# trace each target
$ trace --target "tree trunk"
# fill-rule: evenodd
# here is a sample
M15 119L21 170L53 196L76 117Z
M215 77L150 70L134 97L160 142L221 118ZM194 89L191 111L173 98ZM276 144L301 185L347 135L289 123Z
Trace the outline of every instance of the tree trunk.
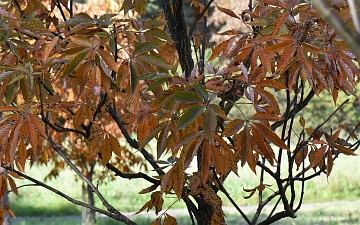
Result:
M82 225L92 225L96 223L95 212L96 211L83 207L82 210ZM95 202L94 201L94 194L90 189L86 183L83 183L82 186L82 200L93 206L94 206Z
M3 225L9 225L13 224L11 222L11 217L7 211L5 210L6 211L5 214L6 212L4 223L3 221ZM9 205L8 193L5 193L4 198L2 202L8 205Z

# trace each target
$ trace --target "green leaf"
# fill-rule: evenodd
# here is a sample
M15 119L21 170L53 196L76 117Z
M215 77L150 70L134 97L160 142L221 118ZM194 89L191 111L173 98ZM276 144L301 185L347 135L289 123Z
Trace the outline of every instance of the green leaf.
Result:
M205 100L203 101L207 101L208 99L208 93L207 91L203 86L196 82L192 83L194 84L194 88L197 93Z
M178 101L194 103L196 102L200 102L204 101L196 94L191 92L182 91L180 92L176 92L173 96L174 99Z
M167 73L150 73L139 77L138 79L141 80L157 80L171 78L172 76L171 74Z
M142 29L149 29L161 26L163 26L165 23L159 20L154 19L150 19L146 21L145 22L143 25Z
M141 53L146 52L150 50L156 49L162 45L163 45L163 42L161 41L154 41L156 42L152 41L154 42L146 42L142 43L137 46L136 47L133 54L136 55Z
M84 51L79 53L68 63L68 64L64 70L63 72L63 76L67 76L70 75L81 62L83 60L87 57L88 53L89 52Z
M167 79L166 78L162 78L160 79L159 79L153 82L148 86L147 90L150 91L151 91L163 83L166 82Z
M133 92L134 92L137 86L138 80L138 68L136 64L132 59L130 62L130 80L132 91Z
M203 106L194 106L190 108L179 118L176 129L182 129L185 127L195 119L203 112L205 107Z
M62 23L57 26L58 28L73 27L81 23L93 21L93 17L92 19L88 14L84 13L80 13L73 16L73 17L66 21Z
M170 70L171 68L171 67L166 60L159 56L160 55L154 54L146 54L142 55L139 55L137 58L138 60L143 61L152 65L158 66L159 67L165 70Z
M13 42L6 40L7 45L8 45L15 56L19 59L20 57L19 52L17 47Z
M144 33L145 37L148 36L155 36L155 37L170 41L171 39L169 35L167 35L165 31L160 29L154 28L149 30L145 32Z

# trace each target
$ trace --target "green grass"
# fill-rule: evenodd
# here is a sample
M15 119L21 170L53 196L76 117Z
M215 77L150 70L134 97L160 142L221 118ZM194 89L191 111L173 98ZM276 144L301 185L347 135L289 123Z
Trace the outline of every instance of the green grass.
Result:
M354 225L360 223L360 217L359 213L360 207L359 201L355 202L335 202L331 204L319 204L305 205L303 209L297 213L297 219L287 218L276 222L273 224L282 225L288 224L301 225L315 224L338 225ZM71 225L76 225L80 224L80 217L70 216L65 217L24 217L12 220L12 225L28 225L32 224L43 225L60 225L64 224ZM239 225L246 224L239 214L232 211L229 213L225 211L226 217L226 223L229 225ZM155 219L154 215L149 213L142 216L135 216L131 219L138 224L150 224ZM119 222L109 218L103 217L98 217L98 225L112 225L119 224ZM190 219L185 215L176 216L179 225L185 225L190 224ZM266 218L264 214L259 221ZM269 213L269 209L265 212Z
M341 156L335 163L333 171L327 181L325 174L306 183L305 196L304 203L342 200L353 200L360 199L360 179L357 178L360 173L359 157L351 157ZM19 196L16 196L12 193L9 194L10 204L15 214L20 217L29 216L47 217L51 216L74 215L78 216L81 212L81 208L71 203L41 187L35 186L23 187L19 189ZM151 184L138 180L125 180L118 177L116 180L108 183L99 185L100 190L111 205L123 212L133 212L138 210L145 202L149 200L149 195L138 195L137 193ZM242 197L249 194L243 191L243 187L248 188L252 188L258 185L258 180L250 170L241 168L239 171L240 179L232 174L224 184L226 188L238 205L252 205L256 204L257 197L255 196L247 200ZM81 187L80 182L76 181L74 173L68 170L61 173L59 179L50 181L49 185L53 186L74 198L81 200ZM42 180L45 175L46 167L33 167L28 174ZM353 217L358 220L356 212L350 212L351 208L347 208L343 214L346 215L342 219L347 221ZM165 204L164 209L171 205L176 199L165 196ZM222 195L222 198L224 206L231 206L231 202ZM173 209L180 208L184 208L183 202L178 202L173 205ZM329 212L327 208L325 213L317 210L326 210L324 209L315 209L311 213L324 214ZM18 185L26 184L30 183L23 180L15 180ZM267 179L264 183L273 184L271 180ZM102 207L97 199L96 206ZM306 216L299 220L311 219ZM300 213L306 212L305 209L301 209ZM232 215L228 220L232 222ZM51 220L51 222L55 224L56 220ZM147 222L142 222L138 224L147 224ZM17 223L20 224L32 224L30 223ZM153 211L148 214L154 215ZM329 218L338 219L333 217L329 216ZM315 221L320 218L314 218Z

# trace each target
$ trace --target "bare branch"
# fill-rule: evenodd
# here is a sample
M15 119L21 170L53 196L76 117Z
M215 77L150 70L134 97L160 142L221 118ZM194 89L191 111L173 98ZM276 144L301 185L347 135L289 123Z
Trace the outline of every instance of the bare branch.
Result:
M60 196L74 204L82 206L98 212L107 216L125 223L126 224L132 225L136 225L137 224L120 213L115 213L111 211L106 211L104 210L88 204L84 202L75 199L56 189L42 182L24 174L10 167L3 167L6 169L10 171L14 172L18 175L34 183L35 185L43 187L56 194Z

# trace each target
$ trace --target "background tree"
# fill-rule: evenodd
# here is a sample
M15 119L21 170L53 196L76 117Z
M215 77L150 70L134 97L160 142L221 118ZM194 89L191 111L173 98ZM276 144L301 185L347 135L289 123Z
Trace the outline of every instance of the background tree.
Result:
M207 11L213 1L190 1L194 9L194 23L189 25L184 21L183 2L179 0L163 0L163 15L155 19L142 20L127 16L130 10L144 15L146 0L125 0L121 9L126 16L119 18L112 14L91 17L84 13L73 14L71 1L53 1L47 5L35 0L19 2L15 0L3 4L0 9L1 24L0 80L1 84L0 157L4 171L1 175L0 197L4 196L8 184L16 194L17 188L13 178L22 177L48 189L74 203L128 224L135 224L105 199L92 179L95 165L107 167L97 175L101 180L110 176L129 179L143 179L152 184L139 193L151 193L151 198L138 212L154 208L157 215L162 211L163 195L172 195L185 202L192 222L200 224L225 224L219 192L223 192L248 224L268 224L286 217L294 218L302 204L305 182L322 174L329 176L334 162L340 154L353 155L358 145L356 134L358 124L339 125L336 129L325 130L324 126L348 101L342 102L321 124L308 125L300 113L311 100L321 93L328 92L336 104L340 91L354 96L359 77L358 58L353 53L351 43L343 40L330 25L325 22L310 3L295 0L285 1L259 0L256 5L249 1L248 9L239 14L217 5L218 10L248 26L250 32L240 32L234 29L221 33L227 37L213 49L209 58L204 57L207 46ZM55 167L51 174L55 179L59 168L67 165L85 182L88 190L99 198L106 209L97 208L90 202L77 200L25 174L26 161L46 164L50 160ZM222 184L231 172L238 175L238 166L249 166L259 179L258 186L245 190L251 198L256 192L259 200L254 217L250 219L232 199ZM359 35L350 12L359 8L344 1L341 7L333 5L336 14L343 20L351 36ZM176 224L176 219L164 211L153 223ZM218 56L229 59L229 63L220 69L208 64ZM260 218L263 208L272 201L276 203L268 218ZM135 172L133 166L145 163L155 172ZM151 155L147 149L152 139L156 141L156 155ZM6 211L14 215L8 205L2 204L1 219ZM285 106L281 107L276 96L285 96ZM190 164L197 164L196 172L189 172ZM300 123L298 129L293 128L295 123ZM141 154L142 162L134 152ZM127 143L120 146L119 139ZM60 17L52 12L57 9ZM170 36L163 29L167 26Z

